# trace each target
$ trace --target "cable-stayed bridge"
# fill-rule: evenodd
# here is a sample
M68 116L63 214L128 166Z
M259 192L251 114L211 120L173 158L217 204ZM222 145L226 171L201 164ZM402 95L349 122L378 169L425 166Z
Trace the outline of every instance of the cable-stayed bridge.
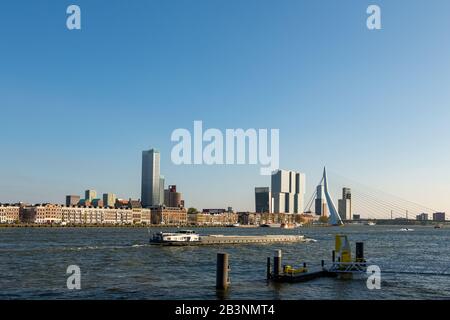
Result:
M433 220L433 214L439 211L428 206L411 201L365 185L356 181L346 178L334 172L331 173L331 180L328 176L329 174L324 168L323 175L316 188L305 207L306 212L315 212L316 214L329 216L329 222L334 225L340 225L357 217L362 221L373 220L391 220L394 222L416 221L416 217L420 214L424 222ZM342 189L342 195L338 194ZM339 206L335 205L339 202Z

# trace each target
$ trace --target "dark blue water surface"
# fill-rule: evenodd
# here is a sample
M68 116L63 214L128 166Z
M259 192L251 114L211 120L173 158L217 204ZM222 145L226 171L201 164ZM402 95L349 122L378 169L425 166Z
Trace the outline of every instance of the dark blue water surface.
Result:
M303 228L288 230L269 228L205 228L195 229L202 234L303 234L318 241L314 243L239 245L187 247L163 247L148 245L149 233L171 229L143 228L0 228L0 299L251 299L450 299L450 277L408 274L382 274L381 290L368 290L365 276L350 280L341 280L330 278L317 279L306 283L288 284L272 284L265 280L266 258L273 255L276 249L283 249L283 263L298 266L305 262L312 268L318 268L322 259L329 261L334 244L334 235L340 231L348 235L354 252L355 241L364 241L366 258L370 264L379 265L382 270L417 270L423 272L450 272L450 228L415 227L413 232L402 232L399 226L344 226L346 227ZM231 286L225 297L215 291L216 255L219 251L230 253L231 275ZM78 265L81 270L81 290L68 290L66 285L67 277L66 270L69 265Z

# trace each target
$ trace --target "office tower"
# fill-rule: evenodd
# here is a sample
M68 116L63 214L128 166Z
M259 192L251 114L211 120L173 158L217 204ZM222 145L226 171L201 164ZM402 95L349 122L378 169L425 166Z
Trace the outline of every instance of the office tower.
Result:
M416 216L416 220L421 221L427 221L428 219L428 214L426 213L422 213Z
M273 193L273 208L272 206L273 213L286 213L286 195L289 193L281 193L277 192L279 193Z
M177 192L176 185L169 185L168 189L164 190L164 205L167 207L181 207L183 206L181 196L182 198L182 194L179 192Z
M351 204L351 189L349 188L345 188L345 186L342 190L342 199L338 199L338 211L339 215L341 218L341 220L345 220L350 219L352 215Z
M116 195L112 193L104 193L103 196L103 205L106 207L114 207L115 205L116 199Z
M316 215L324 216L328 216L328 209L326 199L324 192L324 187L322 184L317 186L316 191L315 207L315 211Z
M255 212L260 213L269 213L272 211L271 208L272 197L270 192L269 187L256 187L255 190Z
M97 197L97 192L94 190L86 190L85 193L85 200L89 202L93 202L91 201Z
M141 193L141 199L143 207L157 206L161 205L161 201L160 178L160 153L156 150L152 149L150 150L142 152L142 160Z
M271 177L271 189L273 194L278 193L289 193L290 191L290 176L289 171L283 170L277 170Z
M272 213L302 213L304 209L305 179L305 175L294 171L278 170L271 176L271 193L273 200Z
M164 176L160 176L160 183L159 187L160 193L160 200L159 200L161 205L165 203L164 198L165 200L165 194L164 190L165 180Z
M66 198L66 205L67 207L74 206L78 205L78 204L80 200L80 196L76 195L67 195Z
M351 200L351 189L346 187L345 186L342 190L342 199L346 199Z
M305 174L301 173L296 173L295 186L296 184L296 191L294 195L294 213L303 213L305 204L304 202L305 190L306 186L305 185Z
M445 212L437 212L433 213L433 221L444 222L445 220Z

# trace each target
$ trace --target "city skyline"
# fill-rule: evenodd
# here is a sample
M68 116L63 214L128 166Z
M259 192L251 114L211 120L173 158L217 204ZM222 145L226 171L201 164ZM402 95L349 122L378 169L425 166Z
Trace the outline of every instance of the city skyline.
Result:
M0 104L5 121L0 128L2 159L0 163L0 202L61 202L64 196L87 187L97 190L109 190L122 198L140 198L140 151L156 146L161 152L161 171L167 181L176 181L189 207L232 207L250 211L254 209L254 186L267 186L270 178L260 176L258 165L208 166L175 165L170 161L171 133L178 128L190 128L194 120L202 120L206 126L224 130L228 128L280 128L280 167L307 173L307 198L321 177L321 168L325 165L334 172L412 201L449 213L450 151L445 147L450 139L450 94L447 89L450 79L450 45L445 41L450 24L445 14L450 11L449 1L422 2L378 1L383 13L383 29L373 33L365 27L367 1L351 1L347 4L331 3L325 7L313 2L286 1L283 5L253 1L231 2L227 5L214 1L199 1L195 3L135 3L130 6L116 2L105 9L103 4L84 1L78 3L86 15L79 33L65 29L65 4L57 5L50 1L27 3L17 1L4 4L0 16L0 34L4 40L0 45L5 62L0 77ZM342 185L332 194L337 202ZM212 177L221 183L208 184Z

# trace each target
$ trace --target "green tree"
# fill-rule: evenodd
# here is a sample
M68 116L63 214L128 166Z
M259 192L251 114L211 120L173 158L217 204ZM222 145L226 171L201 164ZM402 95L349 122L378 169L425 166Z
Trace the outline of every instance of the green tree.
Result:
M187 213L189 214L193 214L198 213L198 210L195 208L191 207L190 209L189 207Z

